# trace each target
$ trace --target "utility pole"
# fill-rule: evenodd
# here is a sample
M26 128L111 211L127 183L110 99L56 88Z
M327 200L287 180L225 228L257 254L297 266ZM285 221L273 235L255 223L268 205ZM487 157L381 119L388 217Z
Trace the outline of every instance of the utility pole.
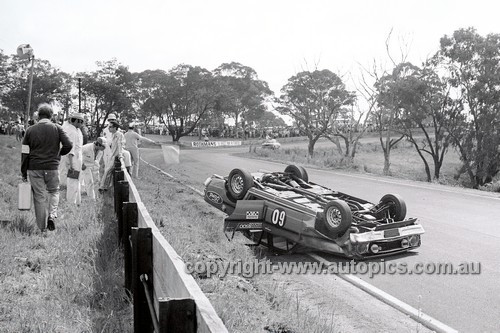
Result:
M25 122L25 126L26 130L28 126L28 119L30 114L31 102L32 89L33 79L33 71L35 59L34 53L31 58L30 78L29 81L28 101L27 106L27 112Z
M28 94L27 107L25 119L24 123L26 129L28 126L28 119L30 115L31 101L32 88L33 76L33 71L35 58L33 50L29 44L23 44L17 47L17 54L20 58L21 59L26 59L31 60L31 65L29 77L29 83Z

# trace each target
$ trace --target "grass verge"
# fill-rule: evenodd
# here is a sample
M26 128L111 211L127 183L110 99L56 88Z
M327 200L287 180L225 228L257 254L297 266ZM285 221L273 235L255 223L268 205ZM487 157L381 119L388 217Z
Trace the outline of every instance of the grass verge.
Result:
M33 211L20 213L17 209L17 185L20 180L20 144L12 137L0 135L0 165L3 172L0 178L0 248L2 255L0 259L0 332L132 332L132 311L123 288L123 259L117 244L117 235L116 224L112 222L113 209L109 200L94 202L85 197L80 207L68 206L65 201L65 191L61 192L59 215L54 232L41 233L35 224Z

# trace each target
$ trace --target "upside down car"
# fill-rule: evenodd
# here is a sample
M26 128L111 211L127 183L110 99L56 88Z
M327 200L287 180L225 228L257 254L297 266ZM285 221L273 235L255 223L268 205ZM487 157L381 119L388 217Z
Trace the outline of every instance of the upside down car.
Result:
M361 259L404 252L418 248L421 244L421 236L424 232L423 227L413 218L406 218L406 204L398 194L385 194L377 204L327 188L309 181L308 173L302 166L288 165L283 172L274 172L262 171L251 173L242 169L233 169L227 177L213 175L205 181L204 200L229 216L224 221L224 231L230 240L236 232L240 232L257 244L266 246L274 250L293 252L302 249L321 251L356 259Z

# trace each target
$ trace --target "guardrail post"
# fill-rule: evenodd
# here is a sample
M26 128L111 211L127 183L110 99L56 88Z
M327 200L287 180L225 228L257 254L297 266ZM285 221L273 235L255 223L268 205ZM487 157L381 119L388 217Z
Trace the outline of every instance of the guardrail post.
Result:
M125 287L126 291L130 296L132 287L131 283L132 271L132 251L130 238L131 234L131 227L138 227L138 208L137 203L127 202L123 202L123 232L122 239L123 241L124 259Z
M121 163L120 159L116 156L114 163L113 181L114 193L114 204L115 214L118 214L119 212L117 203L118 199L119 191L118 182L124 180L125 178L124 173L121 167Z
M171 332L188 333L196 332L197 328L196 315L196 305L193 299L186 298L178 299L161 297L159 300L159 311L158 309L160 332L163 333Z
M123 204L124 202L128 202L129 198L129 185L128 181L124 180L120 180L122 181L118 181L118 185L117 208L118 231L118 236L119 244L122 245L124 240L123 237Z
M146 296L140 278L141 274L146 274L150 277L151 283L153 283L152 264L152 235L151 228L141 228L133 227L131 231L132 245L132 284L133 302L134 324L134 332L153 333L153 325Z

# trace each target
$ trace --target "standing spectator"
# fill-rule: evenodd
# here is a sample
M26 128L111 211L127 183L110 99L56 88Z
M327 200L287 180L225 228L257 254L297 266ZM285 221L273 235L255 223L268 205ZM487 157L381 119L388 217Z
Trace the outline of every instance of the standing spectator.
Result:
M22 144L22 162L21 169L23 180L27 181L28 176L31 184L34 202L36 221L38 226L42 231L46 229L53 231L55 228L55 221L57 217L57 212L59 200L59 173L58 169L61 155L68 154L72 148L72 144L62 127L51 122L53 112L50 105L43 103L38 108L39 122L27 129ZM48 193L48 201L45 194Z
M108 144L107 145L104 151L103 159L104 161L104 170L106 170L111 164L112 166L114 161L113 161L111 157L111 148L110 146L112 141L113 135L110 130L110 123L114 121L115 123L117 120L116 115L112 113L110 114L109 114L107 118L108 124L102 131L103 136L106 138Z
M139 141L148 141L157 144L157 142L145 137L140 135L134 131L135 126L131 123L128 128L128 131L124 134L125 140L125 149L130 152L132 161L132 172L131 176L138 179L139 159L140 158L138 145Z
M116 121L111 121L108 127L112 135L110 160L114 162L116 157L123 157L124 134L119 131L119 125ZM101 180L99 191L101 193L107 190L111 184L112 174L114 167L114 163L110 163L105 169L104 173Z
M16 122L15 130L16 136L16 140L18 141L22 141L24 136L25 131L24 126L23 124Z
M65 129L66 132L73 144L73 148L68 154L66 162L66 169L70 172L81 172L82 162L82 157L83 136L80 129L84 121L82 114L78 113L73 113L69 119L69 124ZM73 178L67 177L67 202L79 205L81 202L81 185L79 178Z
M130 152L125 149L122 150L123 153L124 163L127 171L130 176L132 176L131 170L132 166L132 161Z

